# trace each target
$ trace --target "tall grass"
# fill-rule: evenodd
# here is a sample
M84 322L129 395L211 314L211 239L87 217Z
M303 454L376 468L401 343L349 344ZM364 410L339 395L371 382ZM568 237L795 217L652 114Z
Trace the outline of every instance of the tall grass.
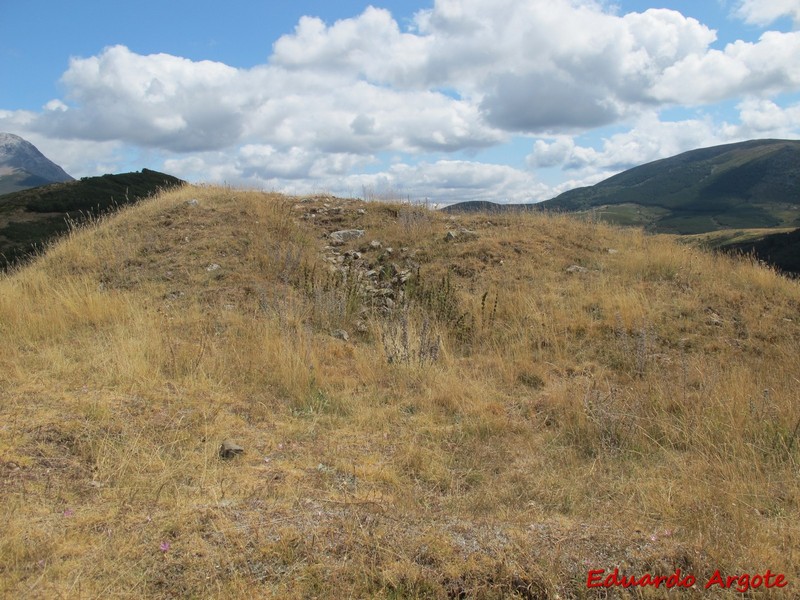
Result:
M593 568L669 574L679 567L702 579L718 568L730 574L770 569L798 582L800 423L798 346L800 287L763 267L698 252L662 238L553 215L472 215L452 219L420 207L319 198L311 201L225 188L186 186L74 232L30 265L0 279L0 515L6 524L0 545L1 594L29 597L476 597L587 598L586 573ZM324 261L327 232L351 226L366 229L366 236L339 249L362 253L347 277ZM378 303L353 281L371 266L407 270L413 275L393 283L394 308ZM243 445L246 454L228 462L217 455L223 438ZM445 242L445 231L462 226L479 237ZM339 328L350 331L349 342L331 335Z

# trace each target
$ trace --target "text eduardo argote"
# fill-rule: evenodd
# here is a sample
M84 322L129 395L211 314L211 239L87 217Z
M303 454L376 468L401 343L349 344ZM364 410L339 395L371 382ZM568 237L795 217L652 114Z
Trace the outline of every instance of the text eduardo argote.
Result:
M696 577L690 573L683 574L680 568L671 574L654 576L648 573L639 576L635 575L624 576L619 573L619 569L615 567L613 571L607 572L603 569L589 570L587 578L587 588L610 588L615 587L630 588L634 587L675 588L690 588L698 585ZM745 573L734 575L725 575L716 570L706 581L698 583L705 589L728 589L742 593L759 588L769 589L786 587L789 583L783 574L773 572L768 568L765 572L753 574Z

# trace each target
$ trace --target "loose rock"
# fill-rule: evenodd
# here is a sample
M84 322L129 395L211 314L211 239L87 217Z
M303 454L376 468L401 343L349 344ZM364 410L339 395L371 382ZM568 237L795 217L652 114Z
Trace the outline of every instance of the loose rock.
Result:
M333 244L341 244L349 240L357 239L363 236L365 232L363 229L350 229L348 230L341 230L330 233L329 238Z
M235 457L244 453L244 448L233 442L229 440L224 440L220 448L219 453L220 458L227 460L229 460Z

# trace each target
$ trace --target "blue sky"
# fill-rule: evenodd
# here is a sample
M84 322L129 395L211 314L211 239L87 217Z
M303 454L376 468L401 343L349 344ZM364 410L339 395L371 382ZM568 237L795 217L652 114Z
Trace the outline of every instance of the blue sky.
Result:
M299 1L295 2L176 0L115 3L86 0L73 2L0 0L0 130L24 136L75 177L149 167L199 182L217 182L296 193L328 192L343 195L397 196L445 202L474 199L521 202L543 200L572 187L591 184L628 167L698 147L762 137L800 138L800 0L615 1L587 0L443 0L424 2Z

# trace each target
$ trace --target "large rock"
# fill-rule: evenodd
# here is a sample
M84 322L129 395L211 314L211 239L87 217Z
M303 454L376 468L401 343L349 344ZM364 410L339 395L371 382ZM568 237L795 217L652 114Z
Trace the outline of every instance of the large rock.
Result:
M347 241L360 238L366 233L363 229L349 229L347 230L341 230L330 233L328 237L333 244L342 244Z

